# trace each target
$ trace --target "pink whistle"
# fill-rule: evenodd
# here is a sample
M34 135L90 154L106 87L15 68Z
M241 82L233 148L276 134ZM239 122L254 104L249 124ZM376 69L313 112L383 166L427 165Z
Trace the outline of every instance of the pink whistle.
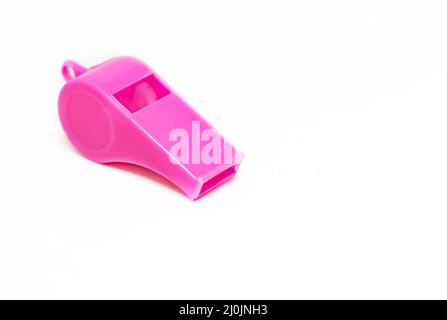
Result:
M67 82L61 90L59 98L59 115L64 130L72 144L86 157L99 163L125 162L135 164L154 171L171 181L186 193L190 199L196 199L234 176L242 160L242 154L238 153L210 124L195 111L177 94L149 67L135 58L127 57L117 57L88 69L72 61L65 61L61 72Z

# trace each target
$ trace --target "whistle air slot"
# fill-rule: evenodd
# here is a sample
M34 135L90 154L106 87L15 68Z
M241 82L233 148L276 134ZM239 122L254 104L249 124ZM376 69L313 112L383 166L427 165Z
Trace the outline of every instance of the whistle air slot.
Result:
M198 198L215 188L229 179L236 173L236 169L235 166L233 166L221 172L215 176L211 178L203 184L199 194Z
M137 82L114 94L114 97L125 107L132 113L133 113L151 104L169 94L170 90L158 79L156 75L152 74L147 77Z

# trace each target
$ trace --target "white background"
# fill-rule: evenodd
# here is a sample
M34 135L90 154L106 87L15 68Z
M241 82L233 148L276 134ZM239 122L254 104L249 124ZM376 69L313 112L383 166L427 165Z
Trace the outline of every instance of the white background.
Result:
M0 298L296 298L447 298L447 152L447 3L443 1L283 1L88 1L1 1L0 6ZM235 179L194 203L158 176L142 170L96 164L80 156L66 139L57 116L57 96L64 82L59 70L64 59L74 59L88 67L118 55L133 55L148 63L246 156Z

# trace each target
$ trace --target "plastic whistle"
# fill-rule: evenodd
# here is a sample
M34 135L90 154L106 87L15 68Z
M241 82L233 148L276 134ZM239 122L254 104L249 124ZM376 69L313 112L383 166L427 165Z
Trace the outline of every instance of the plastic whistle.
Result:
M195 111L177 94L149 67L135 58L127 57L117 57L88 69L72 61L65 61L61 72L67 82L61 90L58 103L60 119L64 130L72 144L86 157L98 163L122 162L135 164L154 171L171 181L181 189L191 199L197 199L234 176L243 158L210 124Z

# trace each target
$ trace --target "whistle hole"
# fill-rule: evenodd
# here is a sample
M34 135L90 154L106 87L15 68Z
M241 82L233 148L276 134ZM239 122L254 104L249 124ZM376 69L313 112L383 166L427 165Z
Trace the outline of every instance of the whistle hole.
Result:
M159 100L170 93L170 90L160 81L156 75L152 74L147 77L131 85L120 91L114 95L117 100L132 113L133 113Z

